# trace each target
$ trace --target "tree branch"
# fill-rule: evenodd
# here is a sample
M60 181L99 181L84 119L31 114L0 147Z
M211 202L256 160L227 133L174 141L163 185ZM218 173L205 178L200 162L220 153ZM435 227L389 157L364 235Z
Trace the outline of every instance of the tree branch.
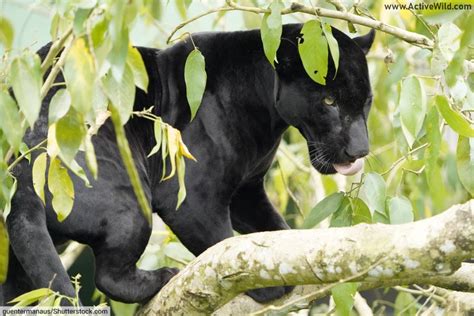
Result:
M361 289L399 284L408 284L407 279L417 283L421 280L434 281L438 277L449 275L459 269L461 262L474 257L474 199L462 205L455 205L440 215L420 221L402 225L362 224L352 227L306 230L295 230L257 233L227 239L209 249L193 261L168 283L147 306L142 309L141 314L210 314L240 293L254 288L287 285L310 284L328 284L357 275L354 281L363 282ZM465 285L472 286L471 276ZM362 271L369 271L359 276Z
M403 40L411 44L424 48L432 49L434 45L434 42L426 36L399 28L374 19L364 17L345 11L339 11L327 9L319 7L309 7L294 1L290 7L283 9L281 13L283 15L295 13L303 13L320 17L325 17L337 19L368 27L390 34ZM270 9L258 8L260 7L243 6L236 4L234 1L226 0L227 6L210 10L206 12L181 23L171 32L166 43L169 43L175 34L175 33L188 24L200 18L209 14L221 11L242 11L260 14L270 13Z
M309 285L305 286L298 286L289 294L279 299L272 302L272 307L268 308L266 305L258 303L246 295L241 294L217 310L213 315L227 315L231 314L238 315L246 315L259 312L267 308L270 310L282 310L286 306L290 306L297 302L300 305L308 304L317 299L330 295L332 286L322 285ZM359 291L388 287L399 285L408 285L412 284L423 285L434 285L438 287L437 292L441 288L465 292L474 292L474 264L464 263L454 274L448 275L440 275L425 277L413 277L402 279L396 279L371 282L362 282L359 288ZM467 293L473 297L474 293Z

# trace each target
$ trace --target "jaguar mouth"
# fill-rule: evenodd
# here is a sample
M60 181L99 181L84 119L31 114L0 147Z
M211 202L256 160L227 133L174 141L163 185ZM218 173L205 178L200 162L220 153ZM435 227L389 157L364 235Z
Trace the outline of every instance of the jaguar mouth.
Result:
M364 160L363 158L359 158L353 162L342 163L334 164L332 165L336 172L345 176L350 176L355 174L359 172L363 168L364 164Z

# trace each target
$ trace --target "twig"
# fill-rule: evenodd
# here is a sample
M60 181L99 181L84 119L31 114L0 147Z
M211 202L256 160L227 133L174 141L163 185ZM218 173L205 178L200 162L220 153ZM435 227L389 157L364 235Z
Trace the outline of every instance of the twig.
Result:
M362 316L372 316L373 314L372 310L365 299L359 292L356 292L355 296L354 297L354 307L358 314Z
M415 148L410 151L405 155L401 157L392 164L391 167L382 173L380 174L383 176L387 174L391 171L400 163L407 159L408 157L409 156L418 151L428 146L429 144L430 143L426 143L422 145L419 145L421 146Z
M17 158L8 166L7 171L11 171L17 164L29 154L35 150L39 148L47 142L47 139L44 139L44 140L29 149L23 153Z
M301 301L311 301L313 300L322 293L328 293L335 286L343 283L350 282L363 276L367 274L371 270L375 267L380 264L384 261L388 259L388 257L386 257L378 260L373 264L364 270L358 273L346 278L342 279L337 282L329 284L323 287L316 291L289 301L282 305L278 306L271 305L264 308L251 314L252 316L265 315L266 312L273 311L280 311L285 309L291 306L296 304Z
M59 72L63 66L70 49L71 49L72 45L67 45L62 52L58 60L51 70L41 89L40 96L42 100L45 96L46 96L55 80Z
M337 19L372 28L395 36L413 45L425 48L432 49L434 45L434 42L426 36L399 28L380 21L350 13L327 9L319 7L309 7L299 3L293 2L290 7L285 8L281 12L282 15L290 14L298 12L320 17L325 17ZM270 13L270 9L266 9L257 7L245 6L241 6L230 0L225 0L228 6L212 9L181 23L173 30L168 38L167 43L169 42L176 32L188 24L204 16L221 11L242 11L260 14Z
M44 75L48 68L52 65L54 60L59 52L63 47L65 43L72 34L72 27L71 27L56 41L52 44L48 53L43 61L41 65L41 73Z

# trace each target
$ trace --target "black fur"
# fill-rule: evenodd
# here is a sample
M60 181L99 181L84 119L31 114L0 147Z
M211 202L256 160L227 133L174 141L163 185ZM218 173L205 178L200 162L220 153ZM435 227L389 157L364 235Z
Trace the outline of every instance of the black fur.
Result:
M152 122L134 117L126 126L127 135L145 191L152 207L191 252L197 255L216 243L233 235L233 229L243 234L261 231L288 229L288 225L268 200L264 189L263 178L271 164L282 134L289 125L296 126L308 141L314 167L323 173L335 173L332 163L351 161L366 154L368 149L367 133L365 124L370 106L371 93L364 51L368 50L373 39L358 39L362 48L347 36L335 29L334 34L339 43L341 57L338 73L334 81L334 65L330 65L327 86L321 86L313 82L304 72L297 50L297 40L302 25L284 25L282 46L279 51L276 72L264 57L259 31L228 32L195 34L192 38L205 57L208 80L202 104L194 120L189 124L190 114L186 99L184 77L185 59L193 47L190 41L179 43L165 50L140 48L150 79L148 94L138 89L134 108L140 110L154 105L155 113L182 131L184 141L198 162L188 161L186 171L187 198L179 210L175 210L178 188L176 179L160 182L162 166L160 154L146 158L154 144ZM73 212L62 224L57 221L49 194L45 207L32 189L31 165L25 160L13 170L18 182L18 190L12 201L12 210L7 220L12 252L8 279L3 289L5 301L32 288L48 287L51 281L53 290L69 295L75 294L68 275L61 265L55 247L67 240L76 240L92 247L96 258L96 281L98 288L112 298L126 302L143 302L149 300L177 271L164 267L156 271L140 271L135 265L147 244L151 231L139 208L118 151L112 124L108 121L93 138L99 165L99 179L92 182L93 189L86 188L81 180L73 176L76 197ZM47 106L58 87L54 87L44 101L40 117L33 131L29 131L24 140L30 147L47 136ZM250 296L259 301L268 301L282 295L291 288L280 287L250 291ZM322 100L329 95L335 98L335 106L323 105ZM76 157L80 165L85 166L83 153ZM38 52L43 58L49 49L47 45Z

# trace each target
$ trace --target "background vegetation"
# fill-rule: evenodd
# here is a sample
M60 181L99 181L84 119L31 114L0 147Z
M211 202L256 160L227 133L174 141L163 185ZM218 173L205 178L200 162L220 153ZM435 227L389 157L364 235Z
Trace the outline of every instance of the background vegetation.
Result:
M368 124L371 148L363 174L350 177L319 175L310 165L305 141L295 129L291 128L286 132L275 161L266 178L266 187L273 203L283 214L293 228L304 228L354 225L361 222L398 224L433 216L453 204L468 201L474 194L474 185L473 70L474 20L472 10L387 10L384 6L388 1L321 1L302 4L353 13L424 35L431 40L430 45L413 45L391 35L379 31L368 59L374 97ZM3 52L0 67L0 203L4 218L9 212L9 202L15 191L15 180L9 172L18 159L28 159L31 149L45 153L33 162L37 172L35 188L40 197L43 193L47 154L57 164L48 171L49 189L54 196L59 219L67 216L72 207L73 189L64 167L86 179L82 171L74 162L74 156L80 149L88 155L88 169L97 172L90 138L110 114L117 128L126 122L131 114L130 99L134 86L145 87L147 82L140 59L130 44L165 48L169 35L179 23L208 10L227 5L222 1L193 1L187 0L165 1L104 1L88 0L36 2L5 0L0 4L0 42ZM140 263L143 268L154 269L164 265L181 267L193 258L170 232L156 218L156 227L149 246ZM24 132L37 118L40 101L53 86L54 78L42 76L50 65L58 72L63 69L67 86L56 95L51 105L49 139L29 150L21 141ZM173 39L178 40L181 34L198 30L239 30L261 27L263 15L242 11L222 11L200 18L179 30ZM439 303L434 299L424 304L418 299L427 292L397 288L398 294L393 302L376 301L371 308L381 313L387 307L394 307L397 313L415 314ZM167 130L168 138L160 138L170 154L167 158L176 161L178 175L184 172L184 156L190 157L180 140L179 133L152 116L160 130ZM348 286L334 292L337 312L348 315L356 288ZM323 21L353 35L366 33L369 29L340 20L322 17ZM57 52L42 64L34 54L35 50L52 39ZM4 277L8 240L1 220L0 275ZM283 22L304 22L316 17L300 13L283 15ZM111 302L115 312L122 315L132 313L135 307ZM271 1L241 0L238 5L267 8ZM14 101L6 91L10 86L18 97ZM116 89L129 92L117 96L112 93ZM133 177L133 164L129 162L129 173ZM317 306L319 311L328 311L327 306ZM123 158L129 157L124 143ZM104 300L97 291L94 298ZM291 2L283 1L284 7L289 7Z

